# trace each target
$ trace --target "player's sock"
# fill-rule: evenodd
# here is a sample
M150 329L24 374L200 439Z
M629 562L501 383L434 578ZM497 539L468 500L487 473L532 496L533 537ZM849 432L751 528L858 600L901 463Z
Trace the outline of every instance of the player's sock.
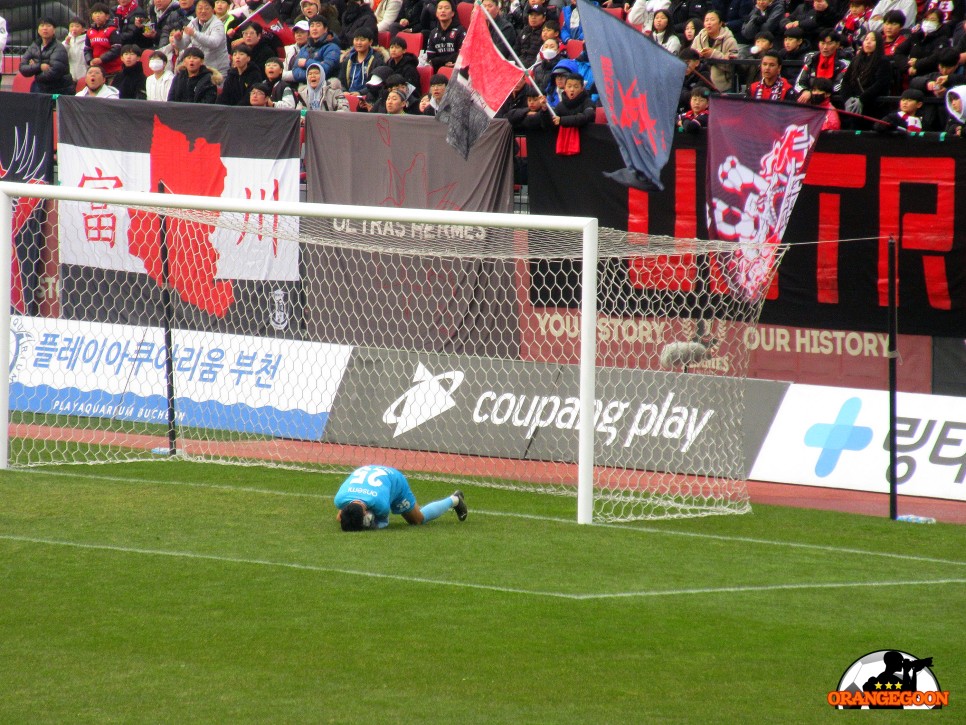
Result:
M440 516L450 510L455 505L451 496L448 496L443 499L427 504L421 508L426 523Z

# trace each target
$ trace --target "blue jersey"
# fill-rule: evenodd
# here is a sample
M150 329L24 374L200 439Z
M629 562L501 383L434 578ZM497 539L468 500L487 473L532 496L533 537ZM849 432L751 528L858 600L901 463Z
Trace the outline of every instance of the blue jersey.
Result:
M334 499L335 507L340 508L355 500L361 501L375 516L379 529L388 526L389 513L402 514L414 508L416 504L416 500L404 475L399 471L390 467L372 465L359 468L352 472L341 485Z

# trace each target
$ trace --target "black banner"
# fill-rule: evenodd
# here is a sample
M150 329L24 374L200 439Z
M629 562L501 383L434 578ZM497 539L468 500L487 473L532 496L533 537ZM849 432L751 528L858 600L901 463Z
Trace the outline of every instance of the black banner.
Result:
M53 177L53 100L49 95L1 92L0 97L0 180L14 182L37 184L51 184ZM42 295L44 227L46 219L46 206L36 199L17 199L13 209L13 219L15 243L12 264L11 306L20 313L35 314Z
M792 245L781 264L761 317L763 322L804 327L874 331L886 330L886 240L891 233L899 240L899 328L902 333L966 338L966 220L955 211L966 206L966 144L936 135L909 137L823 133L816 145L799 199L784 238ZM706 153L705 137L677 134L671 159L662 174L664 192L629 190L605 178L602 173L621 168L621 157L606 125L592 125L582 130L582 154L568 157L555 154L555 133L533 133L528 139L531 213L596 216L602 226L672 236L707 238L704 181ZM630 265L626 293L660 283L659 274L638 275ZM557 300L561 303L576 304L576 300Z

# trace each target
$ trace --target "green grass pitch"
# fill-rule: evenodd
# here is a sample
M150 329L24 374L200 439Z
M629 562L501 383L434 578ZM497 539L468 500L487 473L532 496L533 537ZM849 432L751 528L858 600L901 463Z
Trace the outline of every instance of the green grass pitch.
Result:
M911 525L852 515L758 506L752 515L612 526L577 526L574 500L468 487L469 519L460 524L452 512L424 527L409 527L397 516L387 530L344 535L335 523L332 499L340 477L262 468L162 462L0 473L0 723L708 723L800 723L842 721L825 700L850 662L873 650L894 648L934 660L933 671L951 698L943 719L966 722L966 538L962 527ZM443 485L413 478L412 487L422 504L451 492ZM898 716L877 713L876 722L895 722Z

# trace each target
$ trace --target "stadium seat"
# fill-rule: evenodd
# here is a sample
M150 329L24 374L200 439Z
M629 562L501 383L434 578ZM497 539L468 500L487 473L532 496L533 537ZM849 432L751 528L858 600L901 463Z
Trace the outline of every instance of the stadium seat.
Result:
M607 124L606 114L603 107L597 107L595 110L595 124Z
M618 19L622 21L624 20L624 12L623 8L617 7L616 8L612 7L613 8L603 8L606 12L612 15Z
M34 79L31 77L24 76L18 72L14 75L13 79L12 92L18 92L25 93L29 92Z
M430 85L430 80L433 74L432 66L426 65L424 66L418 66L417 70L420 81L420 94L425 95L429 93Z
M448 66L442 66L437 72L445 76L449 79L452 77L453 72L453 68Z
M378 31L378 45L383 48L388 49L389 43L391 42L392 38L391 34L387 31Z
M469 26L474 5L472 2L459 2L456 8L459 21L461 26L466 30Z
M407 42L407 50L417 56L423 50L424 37L421 33L401 32L396 35Z
M345 97L348 103L350 112L354 112L357 111L359 104L359 96L355 94L346 93Z
M583 54L584 46L584 41L575 39L567 40L566 47L567 57L570 59L577 59L582 52Z
M79 93L86 85L86 76L78 79L75 85L75 93Z
M150 48L143 51L141 55L141 62L144 73L146 77L152 75L152 71L150 69L149 64L150 56L154 53L154 49Z

